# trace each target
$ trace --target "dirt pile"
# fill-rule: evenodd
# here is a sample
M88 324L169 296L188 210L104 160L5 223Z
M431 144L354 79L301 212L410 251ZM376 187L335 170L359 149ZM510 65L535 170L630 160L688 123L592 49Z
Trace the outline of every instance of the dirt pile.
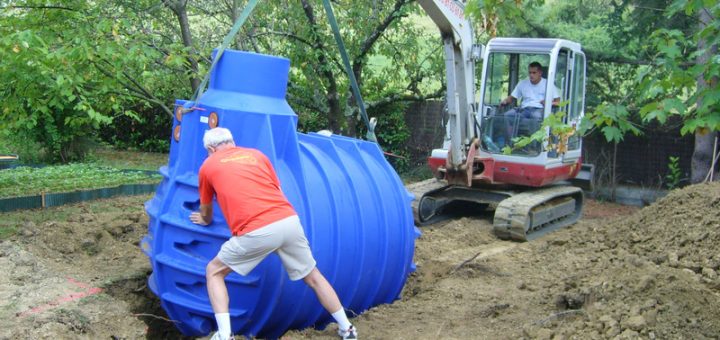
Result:
M492 213L485 213L423 228L423 235L416 245L417 273L412 275L400 300L392 305L378 307L356 319L360 330L368 329L368 338L478 339L717 339L720 331L720 282L717 277L719 252L718 231L720 227L720 182L708 185L698 185L675 191L662 200L641 210L590 200L583 220L572 227L554 232L529 243L515 243L496 240L491 231ZM325 331L290 332L291 338L299 337L331 339Z
M624 233L613 233L608 230L607 235L608 242L618 242L618 246L627 249L632 253L646 258L657 264L665 264L675 268L685 268L702 275L702 281L711 285L717 277L717 271L720 266L720 185L714 183L693 186L675 191L655 204L642 210L637 214L617 223L616 229L628 231Z
M554 321L531 335L562 334L583 334L595 338L690 338L694 339L717 338L720 333L720 309L713 307L720 303L720 284L717 273L720 261L720 182L706 185L697 185L674 191L661 200L631 216L606 223L602 221L583 221L575 232L565 233L537 248L542 255L548 252L562 254L568 259L567 265L575 265L559 272L564 291L556 295L557 316L573 315L572 319L564 316L562 321Z

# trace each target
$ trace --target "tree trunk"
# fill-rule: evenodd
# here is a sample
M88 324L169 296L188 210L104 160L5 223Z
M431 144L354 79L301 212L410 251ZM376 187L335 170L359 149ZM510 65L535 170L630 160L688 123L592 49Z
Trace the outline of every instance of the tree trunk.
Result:
M699 131L695 133L695 142L691 165L691 183L699 183L703 181L711 169L711 164L713 156L713 147L715 138L718 134L715 132ZM708 9L703 9L699 11L699 24L698 31L702 31L712 20ZM717 46L713 46L707 49L705 53L697 57L697 65L703 65L709 62L711 57L717 52ZM700 75L697 80L697 84L698 90L705 88L709 85L705 80L704 75ZM701 38L698 42L698 48L702 49L706 47L706 39ZM702 96L697 102L698 108L702 103ZM717 78L711 81L716 82Z
M190 51L194 51L190 29L190 26L187 14L187 0L180 0L174 1L166 0L162 2L174 12L177 17L180 27L183 44L184 46L189 48ZM200 84L200 79L197 77L198 73L198 63L196 58L191 55L187 57L191 70L190 83L193 93L196 92Z
M353 62L352 69L359 87L361 87L362 81L362 73L368 55L372 49L376 41L382 36L392 23L399 20L403 17L401 14L403 7L412 2L411 0L395 0L392 11L377 25L373 31L363 42L358 53ZM347 135L353 137L357 137L357 115L351 114L346 118L347 126ZM356 99L352 93L348 101L348 107L356 106ZM359 115L359 107L358 112Z
M338 85L334 75L328 67L323 67L321 73L327 83L326 98L329 110L328 115L328 129L335 133L341 133L341 125L343 116L340 103L340 96L338 92ZM312 5L306 0L301 0L304 12L310 25L313 37L313 42L317 50L323 51L327 48L323 44L317 31L317 24ZM318 61L320 65L326 65L331 62L326 58L324 53L318 53Z
M700 132L695 132L695 142L691 165L691 183L698 183L703 182L709 173L713 156L713 149L715 138L717 133L712 132L703 134ZM715 180L719 176L714 176Z
M346 124L347 126L346 131L346 135L350 137L357 138L357 117L361 114L358 107L357 114L351 114L346 117ZM357 107L357 100L351 91L347 104L349 108ZM360 66L357 71L354 71L357 83L359 88L362 89L361 85L362 79L361 81L362 69Z

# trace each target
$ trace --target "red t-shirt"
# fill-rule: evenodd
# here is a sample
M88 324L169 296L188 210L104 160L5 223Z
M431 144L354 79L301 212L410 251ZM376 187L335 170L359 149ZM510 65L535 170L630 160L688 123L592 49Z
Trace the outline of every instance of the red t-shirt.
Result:
M252 231L264 226L296 214L294 209L281 190L278 178L268 158L258 150L239 147L234 147L215 152L205 160L199 171L199 191L201 204L211 204L214 194L233 235L238 236Z

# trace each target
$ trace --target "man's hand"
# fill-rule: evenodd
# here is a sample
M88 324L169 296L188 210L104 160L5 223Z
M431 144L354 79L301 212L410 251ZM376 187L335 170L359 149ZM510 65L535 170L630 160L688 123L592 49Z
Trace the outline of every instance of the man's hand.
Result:
M189 217L192 222L199 225L207 226L210 223L205 222L205 221L200 212L192 212Z
M512 103L513 98L512 96L508 96L500 102L500 106L505 106Z

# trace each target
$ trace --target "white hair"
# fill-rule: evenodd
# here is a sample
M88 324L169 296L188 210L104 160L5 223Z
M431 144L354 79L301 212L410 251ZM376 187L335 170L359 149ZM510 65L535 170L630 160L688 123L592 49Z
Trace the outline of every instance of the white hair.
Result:
M233 137L231 133L228 129L220 127L216 127L206 131L203 138L203 143L205 148L214 147L225 143L234 142Z

